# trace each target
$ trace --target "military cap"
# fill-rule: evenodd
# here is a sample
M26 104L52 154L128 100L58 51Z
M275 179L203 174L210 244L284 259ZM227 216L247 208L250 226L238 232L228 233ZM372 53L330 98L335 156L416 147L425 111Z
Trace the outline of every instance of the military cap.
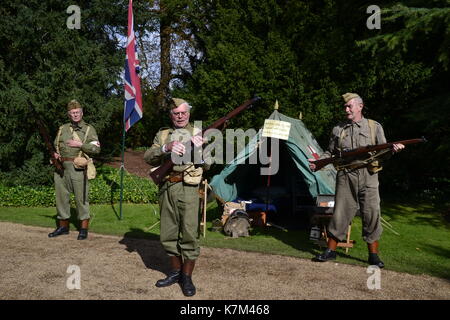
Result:
M76 100L72 100L68 103L67 107L67 111L69 111L73 109L82 108L80 103Z
M185 103L189 105L188 102L182 99L178 98L172 98L172 104L171 108L173 109L176 108Z
M361 98L358 94L354 93L347 93L343 95L342 96L345 102L346 103L355 98L360 98L361 100Z

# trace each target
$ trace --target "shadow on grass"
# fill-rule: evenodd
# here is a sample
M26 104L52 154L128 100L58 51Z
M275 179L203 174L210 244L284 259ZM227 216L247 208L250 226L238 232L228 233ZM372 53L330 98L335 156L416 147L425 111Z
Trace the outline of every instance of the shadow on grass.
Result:
M316 252L317 246L309 240L309 236L306 231L296 230L289 230L285 231L278 229L274 227L254 227L250 233L251 236L256 236L260 235L272 237L280 241L297 250L311 253L313 256Z
M141 258L146 268L154 270L167 274L170 272L170 269L168 257L159 240L159 236L151 233L147 233L140 229L132 228L129 232L125 233L123 237L119 242L120 244L124 245L127 252L137 252Z
M394 221L400 218L406 218L410 219L412 223L419 225L428 225L434 227L444 227L450 230L450 223L446 220L446 216L448 207L441 206L432 204L425 206L419 203L415 206L413 201L405 204L392 204L389 202L382 207L382 216L389 217L390 221Z
M103 178L108 185L109 185L111 189L110 196L110 204L113 211L117 219L120 220L120 215L116 210L114 206L114 195L119 189L120 191L120 186L118 183L111 179L105 176L103 176Z
M446 279L450 281L450 270L448 267L448 263L447 266L443 265L431 264L427 264L425 265L420 265L420 269L429 269L428 273L431 274L436 274L436 273L441 277ZM424 251L436 256L440 256L447 259L446 261L449 261L450 257L450 250L435 245L427 244L422 244L421 249Z
M272 237L280 241L294 249L300 252L310 254L311 261L317 254L322 253L325 249L325 247L321 247L309 239L309 227L305 226L304 221L293 221L288 219L277 221L280 225L287 230L283 230L274 226L260 227L254 227L249 231L250 236ZM337 252L338 259L346 259L348 263L351 263L347 260L352 260L359 263L367 264L367 260L352 256L351 248L348 254L347 254L339 249ZM208 210L207 221L211 222L216 219L220 219L223 209L219 206ZM208 231L213 231L211 227ZM300 256L307 259L309 257Z

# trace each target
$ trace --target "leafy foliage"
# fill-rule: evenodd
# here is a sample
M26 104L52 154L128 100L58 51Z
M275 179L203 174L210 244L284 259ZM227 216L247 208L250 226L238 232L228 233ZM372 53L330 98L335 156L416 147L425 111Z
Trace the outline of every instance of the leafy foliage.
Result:
M151 65L151 81L145 78L150 71L143 72L144 116L126 135L126 146L132 148L149 146L159 127L171 125L168 116L161 112L162 98L171 82L170 95L185 98L194 106L192 120L203 120L205 127L256 94L263 98L262 104L230 121L228 128L259 128L271 112L275 101L279 101L281 112L296 119L301 114L305 123L324 148L327 144L331 127L343 117L341 95L346 92L357 92L364 98L365 116L379 121L384 127L388 141L426 136L428 144L408 148L389 162L382 176L394 190L420 189L450 175L450 166L437 166L436 158L448 162L450 151L450 133L446 121L449 117L449 2L445 0L378 1L381 11L381 30L369 30L365 24L370 15L365 11L372 2L351 0L346 1L206 0L135 1L135 26L138 33L138 49L145 50L156 44L141 39L156 31L171 30L171 36L164 34L164 42L172 46L170 54L162 55L157 63L144 58L143 67ZM0 29L0 175L9 185L30 185L51 184L50 170L42 141L35 129L34 117L38 114L45 118L53 137L60 124L66 121L65 104L72 98L78 98L85 107L85 119L96 127L102 143L102 158L119 154L121 142L123 92L120 80L124 57L123 38L126 28L127 0L78 1L82 10L82 30L68 30L65 24L70 1L4 0L0 9L3 20ZM165 82L159 86L150 85L163 61ZM179 66L179 59L184 53L190 65Z
M93 124L101 136L108 128L109 120L114 111L121 107L118 99L114 97L123 61L116 41L109 35L108 26L117 22L110 18L126 12L126 7L111 5L111 1L102 0L77 2L81 9L81 29L69 29L65 23L69 16L65 11L72 3L71 1L2 1L0 11L2 22L0 29L0 40L2 44L0 51L0 142L0 170L18 177L17 183L43 184L49 180L41 175L29 177L28 169L32 167L37 171L41 171L48 159L48 155L43 156L44 145L37 131L35 119L40 116L47 124L53 137L61 124L67 122L66 109L67 102L72 99L78 99L84 108L86 122Z
M0 206L27 207L53 207L56 205L55 200L55 189L51 186L6 186L0 183ZM102 167L98 169L98 175L96 179L90 181L89 194L89 200L90 204L103 204L118 203L120 199L120 188L119 181L120 173L117 169L113 169L108 167ZM157 188L150 180L137 177L132 175L124 174L123 195L123 202L128 203L156 203L158 195Z

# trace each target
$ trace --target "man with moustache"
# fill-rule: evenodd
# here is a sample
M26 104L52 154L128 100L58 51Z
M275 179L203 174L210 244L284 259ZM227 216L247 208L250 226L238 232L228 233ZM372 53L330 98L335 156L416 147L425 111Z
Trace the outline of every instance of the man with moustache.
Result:
M175 164L171 172L159 187L159 200L161 221L160 240L170 260L171 270L167 277L156 282L156 287L165 287L176 283L180 283L184 296L195 296L196 289L192 281L192 275L196 261L200 252L198 241L199 207L199 200L198 185L201 181L202 167L197 164L195 171L199 172L196 177L197 180L193 182L186 179L187 174L194 166L190 164ZM170 102L169 116L173 127L160 129L153 141L151 148L144 153L144 160L152 166L159 166L167 159L182 156L188 151L183 143L190 140L197 148L201 147L204 141L202 137L194 132L194 127L189 123L191 107L187 101L174 97Z

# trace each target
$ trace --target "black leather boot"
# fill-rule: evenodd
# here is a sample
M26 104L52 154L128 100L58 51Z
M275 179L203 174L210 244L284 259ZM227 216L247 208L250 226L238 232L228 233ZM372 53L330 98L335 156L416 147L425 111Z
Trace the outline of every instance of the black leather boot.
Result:
M327 248L323 253L318 255L314 258L313 257L313 261L320 262L324 262L337 259L336 258L336 251L330 250L332 249Z
M369 256L368 261L369 265L374 265L380 268L384 268L384 264L379 257L378 254L374 253L369 253Z
M165 287L180 282L181 274L182 262L182 258L179 256L170 256L170 262L172 270L167 276L166 278L158 280L155 285L157 287Z
M79 232L79 234L77 238L77 240L83 240L87 239L88 235L88 229L81 228Z
M195 295L196 293L196 289L192 281L192 275L196 260L190 260L186 259L183 264L180 282L181 288L184 295L189 297Z
M52 232L48 234L48 237L51 238L56 237L61 235L65 235L69 234L69 220L59 220L58 225L60 226Z
M192 277L183 273L182 272L180 283L183 294L188 297L193 296L196 294L196 288L193 283L192 281Z
M169 273L166 278L158 280L155 285L157 287L166 287L179 282L180 280L181 271L179 270L174 270Z

